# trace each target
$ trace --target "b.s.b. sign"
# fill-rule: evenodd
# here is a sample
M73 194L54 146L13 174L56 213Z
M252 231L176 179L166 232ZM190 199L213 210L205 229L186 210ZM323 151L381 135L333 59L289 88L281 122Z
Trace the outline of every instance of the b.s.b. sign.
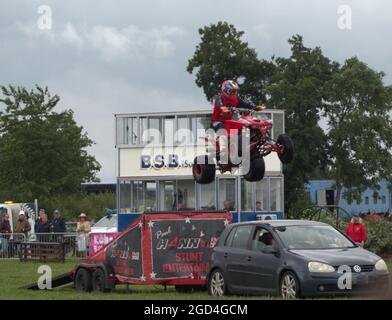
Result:
M169 168L190 167L192 166L192 163L187 160L179 161L179 159L178 155L174 154L170 154L165 157L164 155L156 155L153 157L150 155L142 155L141 158L141 168L144 169L154 168L155 169Z

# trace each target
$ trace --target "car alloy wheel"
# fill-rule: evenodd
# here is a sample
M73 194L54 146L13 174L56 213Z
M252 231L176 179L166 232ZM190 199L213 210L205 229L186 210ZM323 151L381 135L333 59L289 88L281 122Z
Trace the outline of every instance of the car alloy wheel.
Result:
M283 276L281 282L281 296L284 298L289 299L293 299L297 297L299 288L294 274L290 272L283 274Z
M212 296L223 296L225 293L225 283L224 278L222 274L219 270L215 271L214 271L210 279L209 291Z

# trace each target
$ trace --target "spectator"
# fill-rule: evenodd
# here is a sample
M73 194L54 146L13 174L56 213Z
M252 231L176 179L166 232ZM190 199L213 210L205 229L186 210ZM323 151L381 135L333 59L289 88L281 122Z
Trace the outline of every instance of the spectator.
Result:
M223 205L223 209L229 211L233 211L234 209L234 205L233 207L232 201L228 200L224 200Z
M24 212L25 211L21 211L20 210L19 215L16 225L15 230L16 233L24 234L27 238L28 233L31 229L30 223L28 221Z
M49 242L50 240L48 235L44 235L47 233L50 233L50 224L47 217L46 213L45 213L41 211L38 222L37 222L35 227L35 231L37 234L37 238L39 242Z
M9 219L9 214L7 213L5 213L3 217L0 221L0 233L5 234L12 233L10 224Z
M362 222L362 219L358 216L353 216L353 217L350 222L345 231L345 234L353 241L358 245L363 247L366 240L366 230Z
M9 220L9 216L8 213L4 213L3 217L0 221L0 257L7 258L8 256L8 243L10 236L12 232Z
M261 201L256 201L256 211L262 211Z
M55 209L53 213L53 217L51 223L51 231L55 233L65 233L66 231L66 227L64 219L62 218L60 213L59 210Z
M85 213L81 213L79 217L79 222L77 223L77 227L76 231L78 234L78 250L81 257L84 258L87 256L87 251L88 235L91 230L90 222L87 219L87 217Z

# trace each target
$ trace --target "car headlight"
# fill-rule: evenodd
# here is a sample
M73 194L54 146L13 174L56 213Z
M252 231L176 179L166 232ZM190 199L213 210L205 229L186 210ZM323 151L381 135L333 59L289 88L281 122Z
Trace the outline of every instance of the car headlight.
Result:
M328 264L323 263L319 262L309 262L308 265L309 272L328 273L334 272L335 270L335 268Z
M388 268L387 265L383 259L380 259L375 265L375 269L378 271L384 271L388 272Z

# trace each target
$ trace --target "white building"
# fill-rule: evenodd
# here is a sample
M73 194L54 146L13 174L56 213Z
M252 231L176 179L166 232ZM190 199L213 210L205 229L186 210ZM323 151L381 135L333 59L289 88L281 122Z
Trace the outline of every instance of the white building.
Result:
M205 154L205 148L204 143L201 138L210 125L211 110L193 112L186 111L180 112L116 114L116 143L117 209L119 213L119 231L123 229L134 219L145 211L172 211L219 210L229 205L232 212L234 221L255 220L257 215L270 215L274 218L283 218L283 181L282 166L275 152L265 157L266 167L266 173L264 179L258 182L247 182L242 177L235 174L217 174L214 182L208 185L201 185L194 183L191 165L196 154ZM272 138L276 138L280 134L284 132L284 112L280 110L269 110L261 113L257 116L273 120L273 126Z

